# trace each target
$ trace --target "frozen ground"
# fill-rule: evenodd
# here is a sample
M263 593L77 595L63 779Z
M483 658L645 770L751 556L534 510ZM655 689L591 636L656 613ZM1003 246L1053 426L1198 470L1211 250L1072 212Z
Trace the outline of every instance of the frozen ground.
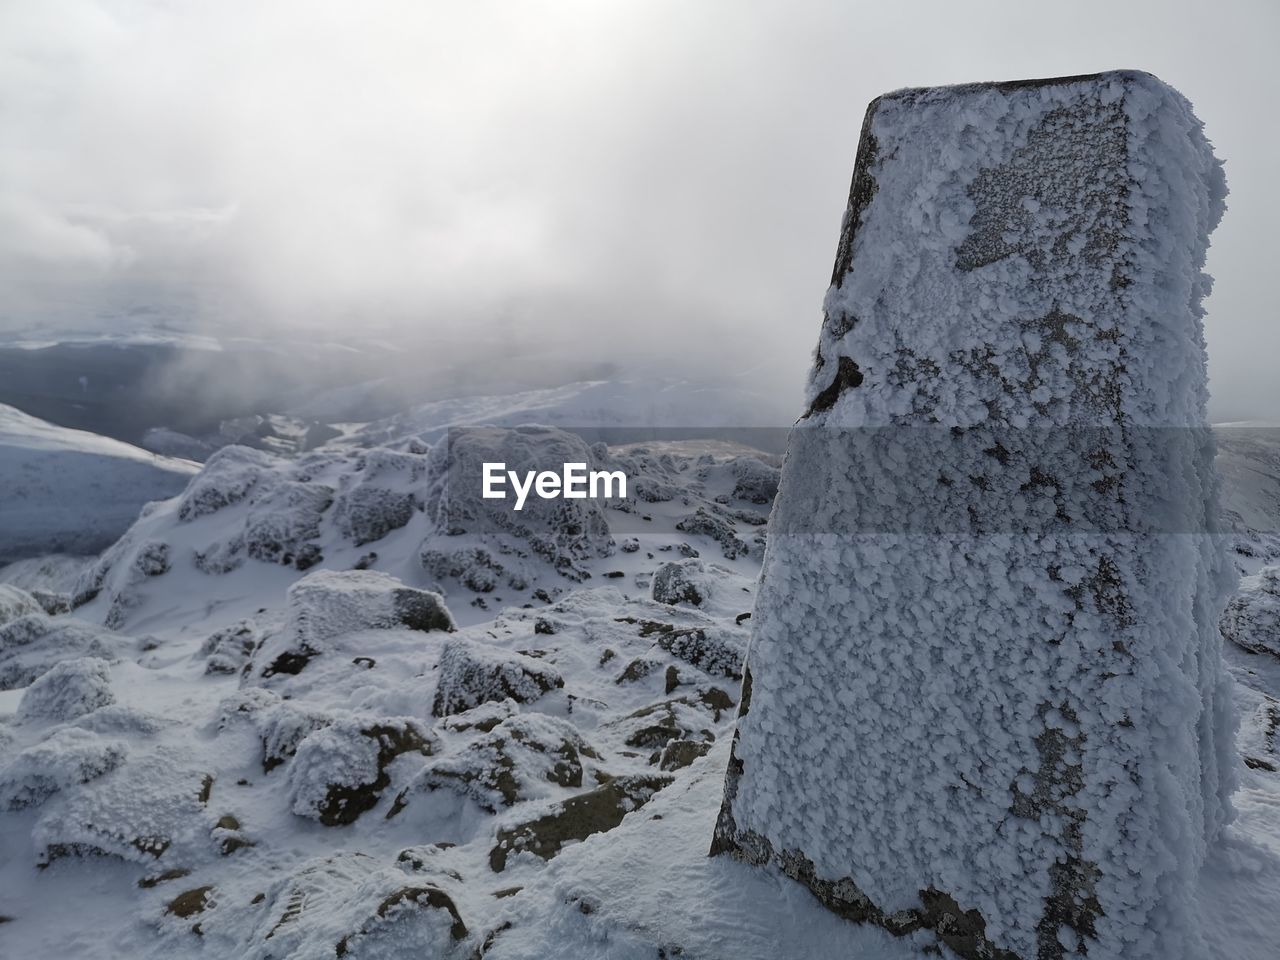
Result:
M768 511L777 473L769 458L721 443L705 456L691 443L591 447L583 456L643 479L629 500L553 520L552 533L497 531L480 516L467 532L449 537L440 496L444 446L428 447L402 419L294 460L236 447L220 451L179 496L149 508L119 542L92 561L26 562L1 570L0 648L0 955L7 957L328 957L646 958L912 958L930 956L927 940L902 940L836 919L791 880L706 854L719 803ZM1271 578L1247 578L1227 651L1239 714L1237 819L1205 872L1201 899L1215 957L1270 960L1280 939L1280 662ZM483 441L502 454L519 435L500 429ZM1254 526L1269 527L1266 499L1246 506ZM1239 554L1246 573L1264 561ZM360 446L377 432L390 446Z

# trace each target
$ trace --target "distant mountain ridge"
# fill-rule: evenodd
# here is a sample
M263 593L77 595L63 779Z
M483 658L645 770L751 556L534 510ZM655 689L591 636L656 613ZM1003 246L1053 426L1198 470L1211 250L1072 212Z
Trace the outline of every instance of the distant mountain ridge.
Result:
M159 456L128 444L91 433L56 426L4 404L0 407L0 564L51 553L92 554L110 545L135 521L146 502L172 497L183 489L200 467L194 462Z

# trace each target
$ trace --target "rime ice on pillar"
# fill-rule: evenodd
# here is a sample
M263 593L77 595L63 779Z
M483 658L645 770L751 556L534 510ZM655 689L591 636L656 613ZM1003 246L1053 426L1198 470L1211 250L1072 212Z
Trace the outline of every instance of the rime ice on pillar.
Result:
M1204 853L1230 815L1232 719L1220 661L1216 617L1233 584L1212 529L1216 508L1201 322L1206 239L1223 212L1226 183L1189 103L1147 74L1123 72L1054 80L900 91L872 102L867 115L803 419L790 438L756 609L737 733L712 851L779 867L839 914L902 934L927 927L964 958L1164 960L1202 956L1194 893Z

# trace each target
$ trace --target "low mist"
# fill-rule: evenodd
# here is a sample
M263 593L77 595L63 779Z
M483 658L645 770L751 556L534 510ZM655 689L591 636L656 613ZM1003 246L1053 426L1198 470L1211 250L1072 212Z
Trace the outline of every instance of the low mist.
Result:
M689 377L750 383L800 412L800 390L817 331L864 107L878 93L901 86L1135 68L1151 70L1190 96L1227 166L1231 209L1214 239L1209 268L1219 281L1207 317L1216 419L1276 418L1280 395L1271 366L1280 349L1264 261L1280 207L1270 168L1279 135L1262 117L1280 89L1269 56L1280 9L1264 1L1219 3L1210 22L1167 3L1078 3L1069 22L1017 3L936 4L926 37L917 34L921 10L834 3L572 2L174 4L27 0L0 9L0 331L8 338L148 330L279 342L277 371L338 383L369 370L410 384L405 396L535 386L596 374ZM153 373L156 402L191 405L246 389L263 371L203 376L187 357ZM317 342L360 347L359 360L309 366Z

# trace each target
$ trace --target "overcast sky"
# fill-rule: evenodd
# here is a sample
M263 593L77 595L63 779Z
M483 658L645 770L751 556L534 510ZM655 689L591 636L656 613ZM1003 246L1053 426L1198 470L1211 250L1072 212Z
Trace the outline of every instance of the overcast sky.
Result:
M871 98L895 87L1137 68L1152 71L1189 96L1226 166L1232 195L1209 260L1217 284L1207 320L1217 418L1280 417L1280 348L1275 289L1277 190L1280 6L1276 0L877 3L739 0L534 0L427 2L4 0L0 4L0 329L128 324L130 312L149 310L219 328L239 324L261 332L400 330L452 339L477 335L550 339L577 355L643 363L672 359L688 370L746 371L797 397L818 327L863 112Z

